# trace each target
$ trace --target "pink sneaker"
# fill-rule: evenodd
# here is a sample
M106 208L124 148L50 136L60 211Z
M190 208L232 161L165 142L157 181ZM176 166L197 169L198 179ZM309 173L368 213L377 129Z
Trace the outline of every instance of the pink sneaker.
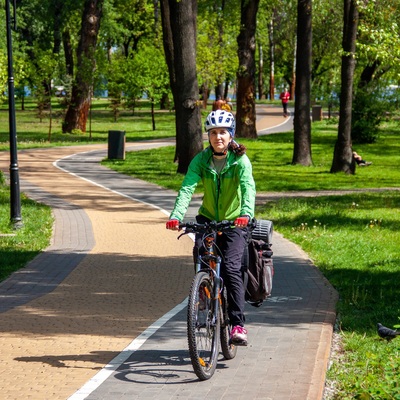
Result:
M247 346L247 330L243 327L239 325L235 326L234 326L231 332L230 338L230 342L235 345L240 346Z

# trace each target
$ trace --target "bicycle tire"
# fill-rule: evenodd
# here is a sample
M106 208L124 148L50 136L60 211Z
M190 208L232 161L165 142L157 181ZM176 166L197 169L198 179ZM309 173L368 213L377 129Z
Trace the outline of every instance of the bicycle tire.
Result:
M219 351L220 329L220 318L215 318L213 296L213 282L208 273L204 271L200 271L195 276L193 280L189 295L187 322L188 345L191 362L195 373L200 380L206 380L211 378L215 371L217 363Z
M269 244L273 243L272 242L273 230L273 222L269 220L257 220L256 225L251 234L251 237L256 240L262 240Z
M226 360L231 360L236 356L237 352L237 346L230 343L231 327L229 323L229 319L227 309L227 295L226 288L224 288L223 293L221 309L220 316L221 321L220 326L221 333L220 334L221 350L223 355Z

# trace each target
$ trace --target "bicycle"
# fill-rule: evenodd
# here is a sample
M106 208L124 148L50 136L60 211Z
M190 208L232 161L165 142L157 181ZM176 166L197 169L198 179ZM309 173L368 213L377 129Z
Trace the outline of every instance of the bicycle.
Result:
M226 289L220 276L221 258L217 253L216 240L216 235L224 231L234 228L233 221L223 221L218 223L214 221L204 224L200 224L192 222L180 223L178 228L186 230L180 236L191 233L199 233L203 235L204 254L198 256L195 263L196 273L192 282L189 294L187 318L187 331L189 352L192 365L195 373L200 380L206 380L212 377L216 368L220 345L223 356L227 360L233 359L237 352L237 347L230 342L230 334L231 330L227 308L227 294Z

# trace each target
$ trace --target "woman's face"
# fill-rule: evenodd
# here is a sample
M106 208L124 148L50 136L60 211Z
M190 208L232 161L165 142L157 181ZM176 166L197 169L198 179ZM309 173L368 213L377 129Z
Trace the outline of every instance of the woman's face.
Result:
M209 131L209 141L215 152L223 152L228 146L231 140L231 137L228 131L224 128L216 128Z

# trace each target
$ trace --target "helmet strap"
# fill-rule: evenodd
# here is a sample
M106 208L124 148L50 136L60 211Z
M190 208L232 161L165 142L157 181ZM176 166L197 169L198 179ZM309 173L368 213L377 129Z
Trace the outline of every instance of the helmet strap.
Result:
M210 147L212 151L213 155L218 156L225 156L228 152L229 144L228 147L222 152L216 152L211 144L210 143Z

